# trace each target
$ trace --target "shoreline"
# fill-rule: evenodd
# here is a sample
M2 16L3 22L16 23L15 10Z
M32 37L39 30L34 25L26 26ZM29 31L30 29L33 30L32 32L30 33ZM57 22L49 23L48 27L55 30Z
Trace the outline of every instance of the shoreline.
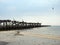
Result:
M51 35L43 34L34 33L30 32L20 31L21 32L17 35L14 35L18 32L14 31L1 31L0 34L0 41L4 41L2 42L0 42L1 45L50 45L48 44L53 45L54 44L55 45L55 44L59 45L60 43L60 36ZM5 43L6 42L8 43Z
M60 36L51 35L45 34L40 34L28 32L20 32L19 34L21 34L25 36L30 36L40 38L45 38L49 39L60 40ZM3 35L8 34L11 35L9 34L14 35L16 33L16 29L15 31L1 31L0 34L5 34ZM19 35L19 36L20 36L21 35Z

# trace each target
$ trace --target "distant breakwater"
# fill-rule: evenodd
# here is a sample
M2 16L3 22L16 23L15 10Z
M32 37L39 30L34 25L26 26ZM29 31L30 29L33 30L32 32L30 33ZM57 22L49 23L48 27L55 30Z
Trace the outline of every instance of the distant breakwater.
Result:
M17 30L22 29L26 29L38 27L47 27L51 25L41 25L41 23L38 23L28 22L20 21L22 22L18 21L13 20L15 21L9 20L0 20L0 31L4 31L5 29L5 31L10 30L15 30L19 29Z
M41 27L41 23L37 23L27 22L21 21L23 22L18 21L6 20L0 20L0 30L2 31L6 30L10 30L21 29L33 28L37 27Z

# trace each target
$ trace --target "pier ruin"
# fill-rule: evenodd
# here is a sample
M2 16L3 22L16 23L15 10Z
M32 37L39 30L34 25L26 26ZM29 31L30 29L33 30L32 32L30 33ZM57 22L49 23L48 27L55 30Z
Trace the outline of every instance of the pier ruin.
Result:
M41 23L36 23L28 22L20 21L22 22L18 21L6 20L0 20L0 30L10 30L15 29L19 29L32 28L37 27L41 27Z

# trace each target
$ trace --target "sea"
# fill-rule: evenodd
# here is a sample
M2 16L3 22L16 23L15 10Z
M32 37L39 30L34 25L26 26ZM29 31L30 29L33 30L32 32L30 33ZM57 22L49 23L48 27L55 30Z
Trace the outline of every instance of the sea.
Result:
M12 32L6 31L6 33L4 32L5 33L1 32L0 33L0 45L60 45L60 26L53 26L49 27L39 27L27 29L17 30L15 31L14 29ZM20 33L21 34L15 35L15 34L18 30Z
M53 35L60 36L60 26L53 26L49 27L41 27L30 29L26 29L25 31L34 33L43 34Z

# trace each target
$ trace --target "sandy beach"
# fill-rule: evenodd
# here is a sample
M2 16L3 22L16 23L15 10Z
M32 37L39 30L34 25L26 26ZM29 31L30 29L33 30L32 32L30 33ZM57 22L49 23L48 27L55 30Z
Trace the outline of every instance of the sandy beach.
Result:
M13 45L31 45L31 44L33 45L36 44L37 45L38 44L38 45L41 44L41 45L44 45L43 43L44 43L44 41L45 41L45 43L48 43L49 41L54 41L55 43L54 44L56 43L56 40L57 42L60 42L60 36L54 36L54 35L38 34L38 33L25 32L24 31L23 32L21 31L20 34L17 35L15 35L16 34L16 31L2 31L0 32L0 40L1 42L0 43L1 45L12 45L13 44ZM47 42L45 40L48 40ZM37 42L35 43L35 42ZM58 44L59 45L59 43ZM45 45L47 45L45 44ZM35 40L34 40L35 39ZM38 41L37 41L38 40ZM42 40L43 40L43 41ZM41 41L42 41L42 42ZM27 43L28 42L28 43ZM40 42L40 43L39 43ZM16 43L16 44L15 43ZM50 44L49 44L50 45ZM51 45L52 45L52 44Z

